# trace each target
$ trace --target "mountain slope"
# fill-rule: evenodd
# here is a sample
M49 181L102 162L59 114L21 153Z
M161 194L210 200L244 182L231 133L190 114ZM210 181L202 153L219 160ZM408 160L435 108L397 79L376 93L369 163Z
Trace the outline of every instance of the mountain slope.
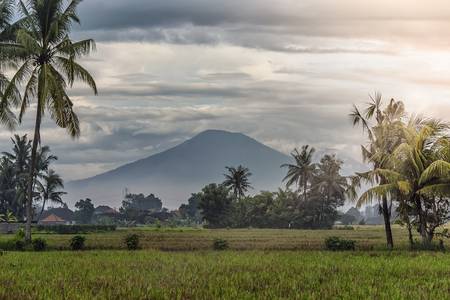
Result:
M226 166L236 166L241 164L249 168L253 174L251 181L255 192L262 190L274 190L281 185L281 181L285 173L279 166L291 160L289 157L264 145L249 137L242 134L216 130L208 130L177 146L168 150L141 160L128 164L111 171L83 180L71 182L67 184L68 195L66 200L72 205L79 199L89 197L97 204L104 204L120 207L123 191L125 187L134 193L155 194L163 200L165 206L175 208L187 200L191 193L200 191L203 186L212 182L222 182Z

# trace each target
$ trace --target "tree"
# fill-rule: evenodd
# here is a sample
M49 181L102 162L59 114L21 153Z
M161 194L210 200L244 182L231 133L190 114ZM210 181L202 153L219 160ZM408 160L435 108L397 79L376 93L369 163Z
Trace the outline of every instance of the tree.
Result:
M79 200L75 205L77 209L77 211L75 211L75 220L79 223L83 224L87 224L91 223L94 213L95 209L91 199L88 198L84 200L83 199Z
M125 198L122 202L122 206L119 211L124 215L127 220L137 222L143 224L147 222L147 218L150 214L162 211L162 200L157 197L153 194L146 196L143 194L133 194L127 193Z
M385 168L388 161L387 158L402 142L403 138L402 131L402 119L405 115L404 104L400 101L391 100L387 106L383 109L383 104L381 94L376 93L375 97L371 97L371 101L363 113L355 106L350 115L353 125L361 125L364 132L367 132L368 140L367 146L363 145L361 146L363 158L366 162L370 163L373 170L381 168ZM376 200L381 201L381 210L384 219L387 244L388 248L392 249L394 244L393 239L391 225L391 210L394 199L390 199L390 204L388 197L382 196ZM360 187L360 181L365 176L361 174L357 174L353 178L353 188L349 190L351 195L356 199L355 187ZM386 178L380 174L376 179L374 184L382 185L386 183ZM373 120L375 125L370 125Z
M312 161L315 150L314 148L309 148L309 145L304 145L300 153L296 148L291 154L295 161L295 164L285 164L280 167L288 167L288 171L286 176L283 180L283 182L286 181L286 187L289 188L294 184L298 186L298 191L303 194L303 201L307 201L307 196L308 188L315 171L316 166Z
M16 135L11 139L13 146L12 152L3 152L5 159L9 160L14 167L13 172L10 176L14 176L10 179L13 181L15 191L14 195L15 197L13 207L10 208L16 216L20 216L20 218L24 215L26 192L28 179L30 164L31 146L31 142L26 135L22 136Z
M346 197L346 192L348 188L347 178L341 175L340 172L344 161L337 159L335 155L330 155L326 154L321 160L314 177L313 176L311 192L312 197L316 198L320 203L318 221L319 224L325 223L328 225L334 223L337 213L336 208L344 205Z
M411 226L410 215L414 216L412 222L416 227L422 238L422 242L426 247L430 244L435 234L435 230L449 220L450 197L450 141L446 134L448 128L447 124L432 120L425 121L414 119L404 126L405 142L398 146L389 158L389 162L384 169L376 169L371 172L366 173L367 181L374 181L376 177L383 176L386 180L384 184L372 188L362 194L359 202L361 203L376 197L383 197L396 196L401 200L399 208L402 215L402 219L407 222L407 227ZM410 243L412 243L412 236L409 232Z
M195 193L191 195L191 196L188 200L188 204L182 204L179 209L180 212L182 216L183 217L187 219L191 220L197 223L200 223L202 219L202 216L200 211L198 207L200 201L201 195L201 193Z
M226 167L228 174L224 174L225 178L223 185L229 188L233 193L235 199L239 199L244 196L247 191L252 188L248 178L252 175L248 169L240 165L237 168L233 167Z
M40 128L45 108L49 111L51 117L59 127L65 128L73 138L79 137L80 131L78 118L73 109L73 103L66 91L68 86L72 86L75 80L82 81L92 88L97 95L97 88L94 80L87 70L76 62L81 57L89 54L94 47L94 41L89 39L77 42L73 42L69 37L72 24L80 22L76 10L81 0L72 0L67 5L66 0L30 0L25 4L20 1L20 11L25 17L17 31L15 40L1 45L0 51L5 59L3 65L14 63L18 66L12 78L5 88L0 106L3 110L0 116L5 116L10 107L16 107L20 109L18 121L21 122L24 115L32 100L37 101L33 143L31 154L31 167L28 181L26 211L27 215L26 234L26 241L31 242L31 229L33 190L38 146L41 141ZM23 89L22 101L17 101L17 89L20 85Z
M49 168L46 173L42 175L42 182L38 181L38 189L40 196L42 200L42 208L38 218L38 222L39 221L45 208L46 203L49 201L53 203L60 204L64 204L63 199L62 201L62 196L66 194L66 193L60 190L64 188L64 184L62 178L53 170Z
M230 218L232 206L232 199L229 194L229 190L224 186L213 183L205 186L202 190L198 207L202 210L203 219L208 222L208 225L212 228L218 228L225 227L230 225Z

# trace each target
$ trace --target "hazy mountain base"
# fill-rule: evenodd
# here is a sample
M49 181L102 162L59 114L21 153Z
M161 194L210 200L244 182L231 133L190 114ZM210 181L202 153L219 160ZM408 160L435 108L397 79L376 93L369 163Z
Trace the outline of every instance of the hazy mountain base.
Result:
M251 181L254 193L263 190L277 190L280 186L286 170L280 168L281 164L291 161L290 157L262 144L246 135L217 130L208 130L177 146L168 150L141 160L128 164L111 171L83 180L70 182L65 186L68 194L65 200L72 206L79 199L89 197L98 205L102 204L119 207L123 198L125 188L134 193L155 194L163 200L164 206L171 208L176 208L188 199L191 193L200 191L203 186L212 182L222 182L226 166L236 166L241 164L249 168L252 173ZM363 169L364 165L350 158L343 158L347 162L343 173L350 174L354 171Z

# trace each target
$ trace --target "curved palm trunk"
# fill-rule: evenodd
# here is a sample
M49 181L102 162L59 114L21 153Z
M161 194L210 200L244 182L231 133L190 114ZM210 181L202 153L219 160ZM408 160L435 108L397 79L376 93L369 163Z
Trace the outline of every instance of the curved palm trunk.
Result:
M390 220L391 213L389 208L388 203L387 197L383 197L382 202L382 210L385 226L385 230L386 236L387 246L389 249L393 249L394 245Z
M40 141L40 130L42 113L41 110L41 104L40 97L39 97L37 108L36 116L35 129L32 148L30 169L28 182L28 186L26 206L26 215L27 219L25 231L25 241L29 243L31 240L31 227L33 216L32 208L33 196L33 189L35 177L35 172L37 157L37 148Z

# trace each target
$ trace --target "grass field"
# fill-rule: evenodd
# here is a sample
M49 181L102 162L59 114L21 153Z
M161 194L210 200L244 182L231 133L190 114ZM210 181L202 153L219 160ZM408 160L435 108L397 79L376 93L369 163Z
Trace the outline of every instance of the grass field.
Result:
M333 299L444 299L450 296L450 255L438 253L396 252L364 252L336 253L316 251L233 251L218 252L208 251L184 252L165 252L149 250L133 252L119 251L55 252L34 253L9 252L0 257L0 299L7 299Z
M450 299L450 254L435 252L416 252L407 250L406 231L394 225L396 250L386 252L383 227L377 226L361 226L351 230L280 230L256 229L226 230L150 228L120 229L114 232L87 234L87 248L92 251L54 251L69 249L69 241L73 235L41 234L33 236L45 238L49 244L49 252L0 252L0 299L337 299ZM357 240L357 251L345 252L335 252L323 251L325 237L336 236ZM124 251L123 238L130 233L137 233L140 237L142 251ZM213 242L217 237L229 241L230 251L211 251ZM0 239L11 239L13 236L3 235Z
M115 232L95 233L85 235L87 239L86 244L88 249L102 249L117 250L126 249L123 240L128 233L137 233L140 237L142 249L149 249L169 251L185 251L210 250L214 239L219 238L227 240L232 250L322 250L324 246L324 240L331 235L355 240L357 250L380 250L385 249L385 238L383 226L355 226L353 230L308 230L246 229L216 230L185 228L163 228L159 229L153 228L119 229ZM35 234L34 237L42 237L48 241L49 248L55 250L68 250L70 241L73 235L45 234ZM400 227L394 225L393 232L397 249L408 249L407 232ZM1 235L0 239L7 239L12 237L7 235Z

